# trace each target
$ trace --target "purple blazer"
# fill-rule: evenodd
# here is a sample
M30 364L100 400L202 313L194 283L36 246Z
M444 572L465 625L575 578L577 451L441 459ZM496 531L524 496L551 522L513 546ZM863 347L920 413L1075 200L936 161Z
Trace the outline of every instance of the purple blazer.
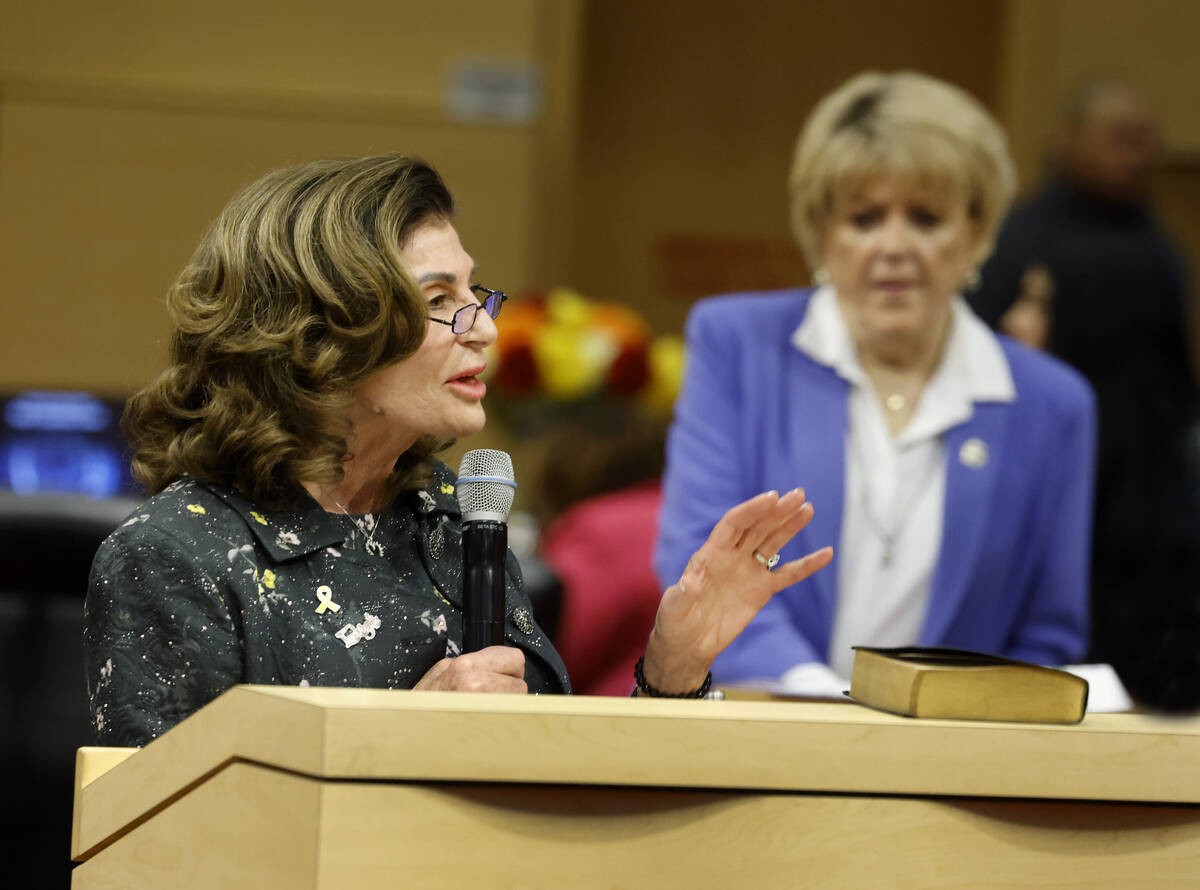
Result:
M806 312L811 289L712 297L697 304L687 321L688 365L669 440L655 567L663 588L677 581L690 557L728 508L762 491L803 486L816 511L813 521L781 552L785 562L829 544L835 547L834 564L775 596L717 660L712 670L719 681L773 677L802 662L826 662L838 594L836 564L843 509L848 383L830 368L816 363L790 342ZM1011 403L975 403L973 417L944 434L948 465L941 546L919 644L968 648L1051 665L1077 662L1087 650L1089 550L1096 437L1095 397L1082 376L1055 359L1000 336L1018 395ZM972 437L987 443L988 460L981 468L966 466L958 457L961 444Z

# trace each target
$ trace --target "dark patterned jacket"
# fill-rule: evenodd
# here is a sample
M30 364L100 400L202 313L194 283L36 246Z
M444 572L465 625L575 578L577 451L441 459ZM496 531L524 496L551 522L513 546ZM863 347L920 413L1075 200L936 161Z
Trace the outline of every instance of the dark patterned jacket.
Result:
M85 652L92 717L100 742L112 745L144 745L237 683L410 688L442 657L457 655L462 636L460 517L451 470L438 463L428 488L407 493L383 513L347 517L327 512L311 499L295 511L261 511L236 491L188 479L179 481L144 503L101 545L93 564L86 606ZM570 684L558 654L533 619L516 559L508 554L506 639L526 654L526 680L531 692L568 693Z

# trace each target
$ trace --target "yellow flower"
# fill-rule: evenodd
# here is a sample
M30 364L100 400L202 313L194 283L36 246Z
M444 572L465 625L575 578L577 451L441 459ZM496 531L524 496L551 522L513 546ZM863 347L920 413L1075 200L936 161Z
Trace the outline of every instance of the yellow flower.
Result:
M262 582L268 587L266 588L275 589L276 574L270 569L264 571L262 578Z
M650 381L641 398L646 406L660 414L669 415L680 388L686 366L686 353L684 341L676 335L664 335L651 342L647 355L650 373Z
M206 509L202 506L198 504L188 504L187 509L191 512L195 514L206 514Z
M250 514L253 519L260 524L264 525L264 526L268 524L266 519L262 515L255 511L250 511Z
M553 399L568 400L584 397L602 387L605 373L617 350L616 344L605 334L583 326L573 327L566 324L552 324L545 327L533 343L532 350L546 394Z
M455 485L446 483L440 486L440 490L442 494L447 495L453 495L455 492Z

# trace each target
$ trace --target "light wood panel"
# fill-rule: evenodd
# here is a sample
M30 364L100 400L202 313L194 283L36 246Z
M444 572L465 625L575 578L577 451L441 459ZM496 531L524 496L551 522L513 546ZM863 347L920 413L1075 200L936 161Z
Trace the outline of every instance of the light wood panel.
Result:
M561 249L543 253L545 220L561 219L569 199L580 0L425 0L265 3L157 4L120 0L112 4L9 4L0 40L0 299L17 310L0 332L0 389L36 386L77 387L121 394L141 385L161 366L161 343L168 329L161 298L208 223L235 190L274 166L320 157L394 151L423 155L442 171L460 203L459 227L486 280L515 291L539 284L564 257ZM461 119L447 103L456 72L465 63L526 68L539 74L544 99L540 111L528 120Z
M459 230L485 281L519 281L531 273L526 258L533 218L528 178L512 175L511 168L532 168L536 151L524 132L492 127L465 135L447 126L342 122L335 126L320 118L271 118L189 110L65 106L11 101L4 104L0 127L0 173L20 168L21 175L8 175L0 202L0 264L6 271L1 284L7 301L30 310L16 313L0 334L0 382L20 386L80 386L118 393L148 380L161 365L168 322L163 306L164 293L214 216L236 189L276 166L322 156L365 154L397 150L434 159L460 201ZM493 208L502 208L503 225L496 225Z
M449 884L495 887L594 888L649 886L682 890L766 886L850 890L960 890L964 888L1184 888L1200 873L1200 811L1133 806L987 801L958 802L925 799L581 787L495 786L383 786L370 792L355 784L328 785L322 803L328 829L322 835L319 887L443 887Z
M808 283L788 276L797 264L779 266L774 280L764 280L764 270L731 263L680 291L681 270L660 265L664 239L702 244L722 241L752 257L756 241L768 252L774 244L791 242L786 179L801 123L818 99L858 71L916 68L958 83L991 105L997 86L1001 0L955 3L936 0L831 2L763 0L602 0L588 5L580 113L578 210L573 227L574 284L586 295L633 304L662 329L678 329L689 306L710 285L738 288L795 286Z
M699 0L396 0L387 4L371 0L185 4L121 0L100 6L77 3L7 4L0 34L0 294L13 322L0 329L0 386L86 386L119 393L141 384L156 368L165 325L158 300L210 218L236 188L273 165L323 155L396 149L423 152L444 169L463 206L460 222L485 277L513 291L565 282L594 297L633 303L661 329L677 328L692 300L707 288L795 284L792 262L738 274L749 259L698 277L670 265L669 243L732 245L750 258L790 241L784 181L796 132L814 101L850 74L863 69L918 68L959 83L1002 113L1026 185L1036 181L1059 96L1072 78L1095 68L1128 72L1152 94L1178 166L1200 145L1197 63L1189 45L1200 7L1171 0L991 0L967 4L920 0L900 5L879 0L854 3ZM455 64L480 59L541 68L544 113L528 126L465 125L446 114L445 87ZM1195 248L1197 220L1182 197L1166 208L1168 218ZM1178 167L1161 186L1173 193Z
M236 759L270 762L274 766L310 774L320 773L323 714L322 710L268 696L254 698L256 704L230 720L226 705L205 708L188 718L177 730L163 735L134 758L122 760L119 754L100 762L90 758L89 749L81 749L77 770L93 777L89 783L78 780L72 837L72 856L77 858L152 814L155 810ZM136 780L128 782L130 764L138 774ZM307 740L299 746L290 744L295 739Z
M232 764L119 840L107 853L74 869L71 886L77 890L134 890L138 888L254 888L258 890L298 890L316 887L319 847L317 843L322 791L320 783L268 768L246 764Z
M1200 720L1166 721L1135 715L1092 715L1074 727L911 720L844 703L656 701L577 697L488 696L347 689L237 687L135 755L86 752L83 771L108 770L81 789L75 888L248 886L297 888L646 886L719 887L776 884L818 888L1185 887L1200 878Z
M0 35L0 58L7 91L37 91L45 96L67 89L118 100L158 91L173 97L181 93L221 96L222 92L341 97L349 95L440 110L446 62L471 55L524 60L539 56L537 22L546 13L542 0L388 0L344 0L336 5L316 0L259 0L251 5L234 0L213 0L201 5L175 2L148 3L143 0L111 0L100 11L89 4L57 1L38 4L6 3L4 28Z
M1001 89L1005 97L1005 116L1024 172L1032 175L1040 151L1054 130L1060 105L1065 92L1088 77L1113 76L1126 79L1145 92L1161 122L1168 152L1177 158L1199 158L1200 152L1200 59L1195 50L1196 35L1200 32L1200 4L1175 0L1023 0L1008 0L1006 7L1005 56Z
M651 886L672 890L782 885L799 888L958 890L962 888L1181 888L1191 886L1200 869L1200 813L1198 809L1012 801L969 801L817 795L793 795L574 786L329 783L252 764L236 762L78 868L72 876L75 890L137 890L144 887L358 890L468 886L495 888L599 888Z
M242 686L228 692L169 733L83 787L72 855L82 857L231 761L246 760L331 779L530 782L790 790L812 792L988 796L1200 803L1200 720L1166 721L1143 716L1092 714L1076 726L909 720L847 703L707 702L574 697L472 696L429 692Z

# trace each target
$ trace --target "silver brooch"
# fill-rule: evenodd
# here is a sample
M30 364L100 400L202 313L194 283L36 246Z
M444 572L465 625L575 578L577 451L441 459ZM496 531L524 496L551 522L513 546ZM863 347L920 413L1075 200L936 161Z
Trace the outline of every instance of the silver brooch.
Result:
M524 634L529 634L533 632L534 628L534 623L531 614L528 609L521 607L513 610L511 614L511 619L516 627Z
M439 559L443 556L445 547L445 536L443 526L439 523L431 532L429 538L429 547L431 555L434 559Z
M420 504L420 509L422 513L428 513L433 511L436 506L436 501L430 493L421 489L417 493Z
M374 638L377 630L382 626L379 618L368 613L364 612L364 622L357 624L349 623L333 634L345 644L346 648L350 648L363 640L370 640Z

